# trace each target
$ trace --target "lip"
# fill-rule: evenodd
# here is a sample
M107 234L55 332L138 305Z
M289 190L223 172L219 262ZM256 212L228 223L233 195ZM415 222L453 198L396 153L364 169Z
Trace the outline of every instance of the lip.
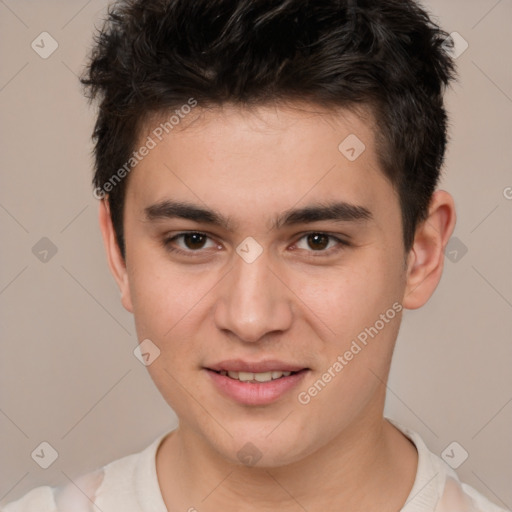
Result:
M287 362L276 360L264 360L257 362L252 362L239 359L232 359L219 362L212 365L208 365L205 369L214 370L216 373L223 370L228 371L232 371L257 373L261 373L271 371L283 371L298 372L305 369L310 369L300 365L287 363Z
M277 401L299 384L310 370L306 368L302 368L298 370L287 370L282 366L273 366L274 370L282 369L284 371L298 371L287 377L283 377L267 382L242 382L220 374L208 368L204 368L205 372L211 380L218 391L233 400L241 404L256 406L267 405ZM263 366L249 365L246 368L262 367ZM260 370L252 373L259 373L263 371L272 371L271 370ZM238 370L241 371L252 371L250 370ZM268 365L264 368L271 368ZM233 369L228 371L238 371Z

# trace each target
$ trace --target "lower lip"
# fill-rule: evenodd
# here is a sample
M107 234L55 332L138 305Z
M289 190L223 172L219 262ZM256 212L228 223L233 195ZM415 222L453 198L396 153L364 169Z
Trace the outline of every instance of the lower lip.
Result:
M232 399L244 405L266 405L276 401L299 384L309 370L302 370L287 377L283 377L268 382L260 383L244 382L221 375L213 370L205 369L216 387L223 393Z

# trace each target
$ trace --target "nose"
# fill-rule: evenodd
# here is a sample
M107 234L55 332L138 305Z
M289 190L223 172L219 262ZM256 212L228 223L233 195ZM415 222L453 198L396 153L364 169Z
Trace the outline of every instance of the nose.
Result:
M290 327L292 320L292 293L286 286L275 270L269 266L268 252L264 251L254 262L249 263L235 253L233 267L221 284L215 310L215 322L218 328L225 331L229 331L245 342L256 342L270 333L284 332Z

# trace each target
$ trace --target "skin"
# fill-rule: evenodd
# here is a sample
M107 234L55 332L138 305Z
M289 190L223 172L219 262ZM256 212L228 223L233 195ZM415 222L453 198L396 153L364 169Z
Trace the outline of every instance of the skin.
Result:
M366 327L372 326L396 302L411 310L426 304L441 278L445 248L455 226L455 210L452 197L446 191L436 190L431 202L428 219L417 228L413 249L405 254L398 197L379 167L372 117L343 110L334 112L297 104L246 108L229 105L209 110L196 109L137 165L128 178L124 218L126 261L120 256L105 199L100 205L100 223L111 271L119 286L124 307L134 315L138 340L151 339L161 354L147 369L161 393L179 417L179 428L165 438L156 456L157 475L167 510L228 511L375 510L396 512L405 504L417 471L417 454L413 444L383 417L385 386L401 319L400 312L305 406L296 397L315 383ZM310 368L298 388L266 406L244 406L222 395L212 384L203 367L232 357L250 360L278 359ZM339 199L371 210L372 220L338 222L327 220L272 229L272 221L288 209ZM180 218L147 219L145 208L166 199L185 201L218 211L233 222L232 230ZM352 163L337 148L349 134L356 134L367 149ZM167 251L163 240L185 231L199 231L209 236L195 245L182 237L170 244L189 253L181 255ZM254 237L264 252L249 264L235 250L247 236ZM263 456L254 466L243 466L236 454L249 441ZM351 241L346 247L331 239L325 249L306 235L320 232ZM149 125L141 134L141 142L152 132Z

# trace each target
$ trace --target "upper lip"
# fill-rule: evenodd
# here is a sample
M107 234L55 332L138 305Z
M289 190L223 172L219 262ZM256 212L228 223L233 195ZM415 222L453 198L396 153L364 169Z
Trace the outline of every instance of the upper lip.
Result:
M205 367L205 368L219 372L220 371L232 371L258 373L262 373L272 371L285 371L296 372L307 368L301 365L287 363L287 362L276 360L265 360L257 362L246 361L241 359L231 359L218 362L218 363Z

